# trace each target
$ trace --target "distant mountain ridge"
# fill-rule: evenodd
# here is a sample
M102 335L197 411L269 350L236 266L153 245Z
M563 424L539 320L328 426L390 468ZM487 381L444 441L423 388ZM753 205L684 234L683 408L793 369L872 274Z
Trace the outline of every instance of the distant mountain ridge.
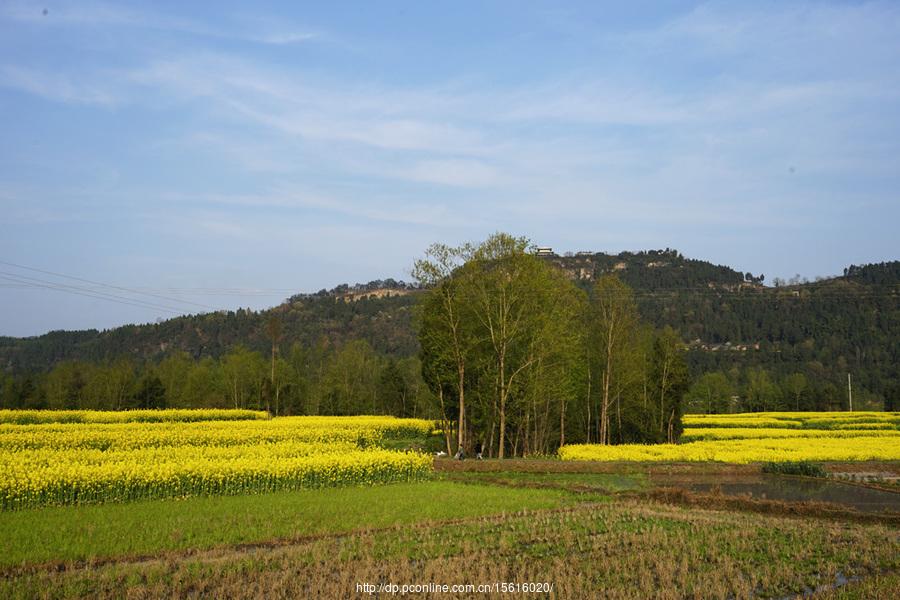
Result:
M622 252L616 255L582 252L561 255L546 254L545 258L568 273L575 280L589 282L604 274L612 273L637 291L690 288L700 286L735 290L741 287L761 287L764 276L756 277L749 273L741 273L727 266L713 264L707 261L686 258L677 251L669 248L662 250L652 250L637 252Z
M792 369L819 370L826 376L850 370L859 375L862 384L876 390L887 381L897 381L900 371L900 261L848 267L842 276L806 283L775 281L777 288L763 285L764 278L710 262L686 258L673 249L615 253L584 253L561 255L545 253L544 258L565 271L577 284L586 289L602 274L614 273L633 288L642 318L658 327L669 325L678 330L689 349L689 362L694 372L759 365L779 371ZM276 313L283 324L282 344L287 347L294 343L340 345L352 339L366 339L378 353L400 357L416 354L418 346L412 320L418 289L414 284L388 279L293 296L278 306L260 312L242 309L178 317L154 324L124 326L108 330L56 331L32 338L0 337L0 369L10 372L46 371L63 360L107 361L124 355L139 361L156 361L175 351L183 351L195 358L220 357L237 343L265 353L270 343L265 333L265 322Z

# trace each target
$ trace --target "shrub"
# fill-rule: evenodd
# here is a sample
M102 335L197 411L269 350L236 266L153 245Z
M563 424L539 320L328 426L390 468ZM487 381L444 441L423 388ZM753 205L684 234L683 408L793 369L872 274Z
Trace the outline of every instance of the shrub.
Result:
M762 471L766 473L812 477L818 477L822 478L827 477L827 473L820 464L807 461L788 461L784 462L767 462L762 467Z

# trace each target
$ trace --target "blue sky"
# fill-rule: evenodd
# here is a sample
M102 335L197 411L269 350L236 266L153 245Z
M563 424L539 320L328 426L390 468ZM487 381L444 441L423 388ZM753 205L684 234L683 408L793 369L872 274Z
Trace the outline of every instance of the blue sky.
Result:
M611 251L674 247L685 254L768 276L836 274L847 264L900 259L897 225L900 220L900 6L897 2L654 2L252 3L0 2L0 261L197 303L142 296L0 263L0 335L34 335L53 329L101 328L171 316L171 312L65 293L35 284L134 298L180 310L271 306L291 293L386 277L407 278L412 261L432 242L476 241L500 229L558 249Z

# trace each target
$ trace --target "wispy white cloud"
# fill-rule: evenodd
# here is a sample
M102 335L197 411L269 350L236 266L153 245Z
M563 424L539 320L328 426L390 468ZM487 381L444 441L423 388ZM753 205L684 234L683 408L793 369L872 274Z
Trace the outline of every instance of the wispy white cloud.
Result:
M256 184L253 193L197 194L189 201L224 207L256 207L341 215L354 220L437 228L499 222L541 224L565 214L569 223L589 220L641 221L663 227L689 223L723 227L734 223L790 229L799 212L830 193L807 175L855 177L859 173L888 177L899 145L880 115L864 107L895 105L900 97L900 79L894 66L900 55L893 33L900 32L899 10L886 4L793 6L783 9L707 4L654 28L606 37L599 42L634 69L596 68L587 63L538 81L491 81L489 77L402 85L374 78L364 81L208 49L166 48L113 73L83 66L64 73L8 64L0 72L4 85L64 102L131 107L196 116L175 143L221 162L223 173L235 167L270 178ZM200 35L232 35L231 29L213 30L185 20L143 16L101 4L80 12L73 8L57 12L63 22L156 27ZM275 22L252 22L247 31L234 34L273 44L304 42L319 35ZM206 218L207 230L233 236L245 230L236 216L233 228L227 219ZM701 66L691 78L668 77L671 69ZM823 69L821 56L835 60Z
M237 167L247 172L266 174L280 174L289 173L296 168L284 144L275 144L271 138L261 139L263 136L252 136L226 131L199 131L188 132L180 138L164 140L153 145L162 152L173 152L202 153L213 157L217 160Z
M475 160L445 159L447 160L425 160L417 162L409 170L402 170L397 173L398 177L422 182L464 187L490 187L501 183L501 179L495 168Z
M233 207L265 210L272 220L282 220L284 215L270 210L275 209L295 210L307 215L312 211L320 211L327 214L344 216L359 220L411 225L440 226L462 225L465 221L441 203L427 203L386 198L371 194L362 201L355 198L343 198L324 194L309 190L297 185L285 184L279 187L257 194L239 194L219 193L189 194L174 192L161 195L160 200L177 205L182 208L193 206L226 208ZM233 216L235 223L247 217L246 212Z
M97 85L66 74L52 73L11 65L0 65L0 86L13 89L31 94L54 101L68 103L100 105L109 107L119 103L119 96L112 90L103 85Z

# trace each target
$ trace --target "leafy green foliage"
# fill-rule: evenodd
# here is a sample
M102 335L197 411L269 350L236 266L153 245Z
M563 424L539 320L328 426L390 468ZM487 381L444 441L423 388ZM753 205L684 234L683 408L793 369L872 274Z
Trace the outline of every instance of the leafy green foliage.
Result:
M762 471L766 473L823 478L827 477L827 473L820 464L806 461L798 461L794 462L770 462L762 464Z

